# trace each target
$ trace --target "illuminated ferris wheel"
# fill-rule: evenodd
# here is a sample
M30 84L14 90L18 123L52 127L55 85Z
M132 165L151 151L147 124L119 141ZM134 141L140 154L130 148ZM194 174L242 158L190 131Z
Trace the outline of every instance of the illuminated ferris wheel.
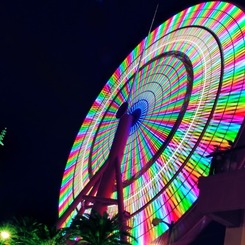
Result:
M82 125L72 148L65 170L61 187L59 206L59 226L66 226L77 213L90 212L91 208L101 212L106 210L111 214L126 212L128 225L132 228L132 233L141 245L149 244L160 236L169 228L166 223L177 222L193 206L199 195L197 184L199 176L208 176L211 158L205 157L213 152L216 146L226 147L228 141L235 142L245 116L245 13L233 4L218 1L202 3L186 9L169 19L149 34L126 58L107 82L92 106ZM164 221L156 227L152 226L152 220L157 217Z

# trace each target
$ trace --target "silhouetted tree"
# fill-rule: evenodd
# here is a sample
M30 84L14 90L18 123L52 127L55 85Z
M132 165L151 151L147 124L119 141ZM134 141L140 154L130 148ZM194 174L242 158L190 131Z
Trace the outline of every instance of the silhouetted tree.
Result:
M126 245L130 245L133 243L122 241L121 238L122 234L132 240L137 241L133 236L131 236L129 232L121 232L119 228L120 228L120 224L117 216L110 218L106 212L102 216L99 214L94 212L91 214L77 215L74 219L70 227L67 232L69 239L73 241L73 244L102 245L119 245L117 244Z
M16 245L14 244L23 245L63 245L67 244L65 234L62 229L58 230L57 231L54 227L50 227L40 222L35 219L27 217L23 217L25 218L14 218L6 223L4 226L6 227L7 226L9 231L10 228L11 237L6 244L11 245Z

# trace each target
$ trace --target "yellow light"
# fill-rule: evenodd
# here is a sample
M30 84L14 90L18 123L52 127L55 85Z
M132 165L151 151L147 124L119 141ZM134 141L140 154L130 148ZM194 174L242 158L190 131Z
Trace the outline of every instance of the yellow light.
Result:
M1 233L0 234L2 239L5 240L10 238L10 233L7 231L1 231Z

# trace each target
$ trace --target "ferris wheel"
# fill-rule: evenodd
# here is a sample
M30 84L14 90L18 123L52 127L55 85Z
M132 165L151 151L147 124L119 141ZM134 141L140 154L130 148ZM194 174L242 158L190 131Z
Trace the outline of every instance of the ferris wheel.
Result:
M205 157L214 151L215 147L227 147L229 141L235 142L244 121L245 111L245 14L241 9L230 3L214 1L199 4L186 9L169 19L153 31L131 52L114 73L106 84L93 104L79 131L71 151L65 170L61 187L59 205L60 226L67 226L77 213L90 212L91 208L102 211L107 210L111 215L123 211L129 215L127 221L140 245L149 244L163 234L169 228L166 223L177 222L192 207L199 195L197 185L199 176L208 176L211 158ZM156 227L152 226L152 220L157 217L164 221ZM115 160L119 169L115 170L111 159Z

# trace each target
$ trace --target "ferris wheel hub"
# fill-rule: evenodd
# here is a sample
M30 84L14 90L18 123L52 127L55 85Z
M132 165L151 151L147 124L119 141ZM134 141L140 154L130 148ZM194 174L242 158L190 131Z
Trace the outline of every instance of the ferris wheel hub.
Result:
M132 126L136 124L140 118L142 113L141 109L137 108L139 109L134 110L132 114L133 117Z

